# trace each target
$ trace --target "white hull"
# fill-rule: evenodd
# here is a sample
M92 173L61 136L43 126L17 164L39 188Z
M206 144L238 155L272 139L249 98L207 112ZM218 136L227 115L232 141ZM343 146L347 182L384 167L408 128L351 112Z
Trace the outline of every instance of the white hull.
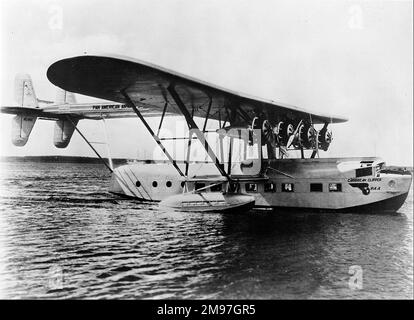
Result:
M412 178L408 172L375 172L375 165L381 159L375 158L329 158L327 159L295 159L273 160L264 174L260 175L250 175L245 172L232 170L236 174L231 176L239 184L236 192L248 194L255 197L255 207L272 208L299 209L336 211L357 211L361 209L375 212L380 211L396 211L404 202L409 190ZM119 167L115 170L109 190L114 193L147 201L161 201L173 195L181 194L185 191L184 178L178 175L172 166L167 163L137 163ZM224 179L217 175L212 164L205 163L193 165L198 177L187 183L187 191L197 189L201 186L212 184ZM362 164L368 171L372 168L372 175L357 176L356 171L361 169ZM337 187L341 190L329 190ZM240 164L234 164L235 169ZM290 187L294 190L284 190ZM369 163L369 167L364 166Z

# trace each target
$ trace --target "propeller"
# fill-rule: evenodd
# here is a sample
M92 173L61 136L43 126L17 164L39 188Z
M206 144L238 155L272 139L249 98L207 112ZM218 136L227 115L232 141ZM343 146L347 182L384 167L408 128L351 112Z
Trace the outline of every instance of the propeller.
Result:
M262 123L261 132L261 144L265 146L268 142L269 143L274 146L276 142L276 139L273 126L271 124L268 120L264 120ZM254 129L259 129L259 119L260 118L257 117L253 118L252 123L249 127L249 145L253 145L257 140L256 136L254 133Z
M317 132L314 128L310 123L306 121L301 127L299 130L299 139L300 143L304 148L309 149L316 145L316 142Z
M262 145L268 144L268 143L272 145L273 146L275 146L275 136L274 131L272 126L268 120L264 120L262 124Z
M308 135L309 144L309 148L315 148L317 143L317 137L318 133L316 129L315 129L312 125L308 131Z
M288 141L286 145L287 149L288 148L292 145L294 140L295 140L295 134L291 134L289 137Z
M294 132L295 130L293 124L287 121L282 121L278 123L277 128L277 136L280 142L280 145L288 145L289 141L289 139Z
M288 148L294 143L297 144L299 142L300 144L299 138L299 134L298 134L300 130L303 126L303 120L300 120L300 121L295 130L289 137L287 145L287 149Z
M257 129L257 125L258 117L254 117L252 121L252 124L248 127L249 133L249 145L252 146L256 140L255 138L254 131L252 130Z
M332 141L332 131L327 129L328 123L325 123L324 127L319 131L318 135L318 139L319 147L326 152L329 146Z

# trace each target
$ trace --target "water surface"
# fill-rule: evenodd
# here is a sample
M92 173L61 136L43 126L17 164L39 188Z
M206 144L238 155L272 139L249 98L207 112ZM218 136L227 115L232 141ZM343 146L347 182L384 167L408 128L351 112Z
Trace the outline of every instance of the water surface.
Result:
M289 214L262 212L251 212L246 214L188 213L159 211L156 205L121 199L106 192L110 176L103 165L94 164L52 163L2 163L0 178L0 298L15 299L29 298L158 299L206 299L367 299L390 298L413 299L413 191L398 214L387 215L363 214ZM362 287L350 286L350 268L359 268L362 272Z

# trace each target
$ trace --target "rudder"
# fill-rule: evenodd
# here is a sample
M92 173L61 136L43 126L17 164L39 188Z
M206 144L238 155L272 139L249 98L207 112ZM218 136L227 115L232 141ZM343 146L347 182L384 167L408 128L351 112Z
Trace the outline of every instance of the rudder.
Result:
M55 104L59 105L64 104L76 104L76 98L74 93L72 92L66 91L60 88L57 88L56 91L56 95Z
M39 107L31 77L27 74L17 74L15 78L15 98L19 106L38 108Z

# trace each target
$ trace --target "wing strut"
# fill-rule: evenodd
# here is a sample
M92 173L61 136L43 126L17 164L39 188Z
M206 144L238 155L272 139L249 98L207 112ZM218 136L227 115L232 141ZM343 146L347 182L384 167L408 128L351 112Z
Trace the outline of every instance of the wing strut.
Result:
M114 172L110 165L109 166L106 162L96 150L77 127L77 126L70 116L66 116L66 117L70 122L73 126L74 128L84 140L93 151L112 174Z
M189 135L187 148L186 165L185 171L185 175L188 176L189 168L190 161L191 147L192 142L193 134L191 130L189 130ZM194 112L194 108L192 108L192 112L191 117L193 120Z
M185 176L178 166L176 162L171 156L162 143L160 139L154 132L149 125L138 109L129 97L125 90L121 90L122 95L123 95L126 100L126 104L130 106L134 111L140 119L156 142L172 164L180 175L184 177Z
M212 99L213 98L209 97L209 102L207 111L206 116L206 117L203 127L203 132L207 131L206 130L207 122L209 118L210 114L211 107L212 103Z
M222 165L209 145L203 133L198 127L185 106L175 89L173 85L169 85L167 89L171 95L181 112L184 116L188 125L190 130L194 129L194 133L195 133L198 139L203 145L207 153L215 164L221 175L226 177L229 181L230 178L224 169L224 165Z
M168 101L166 101L163 109L162 116L160 120L159 127L158 126L157 136L159 136L160 132L163 122L166 111L168 105Z

